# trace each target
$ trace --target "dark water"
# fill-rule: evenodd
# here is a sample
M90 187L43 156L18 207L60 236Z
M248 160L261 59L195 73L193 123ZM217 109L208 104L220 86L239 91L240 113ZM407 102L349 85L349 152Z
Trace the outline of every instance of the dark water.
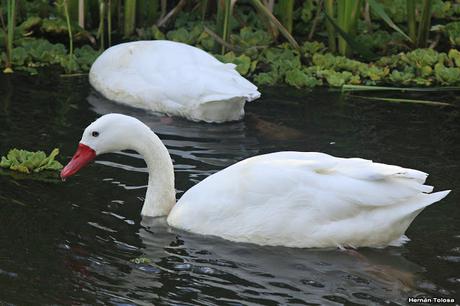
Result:
M84 78L28 78L17 76L0 78L0 155L13 147L49 151L56 146L61 149L60 159L64 162L73 154L84 127L105 112L122 112L139 117L155 131L166 144L175 162L178 195L209 175L239 160L258 154L282 150L320 151L343 157L359 156L381 162L420 169L431 174L428 180L437 190L452 189L452 193L444 200L424 210L406 232L412 241L400 248L360 249L359 253L334 250L316 250L266 247L228 242L220 239L179 232L167 227L164 220L141 220L140 213L147 180L145 164L136 153L111 154L102 157L65 183L52 179L47 181L26 179L3 172L0 176L0 304L28 305L35 304L93 304L138 305L161 304L194 305L320 304L405 305L409 296L454 297L459 304L460 288L460 117L458 108L421 105L393 104L354 99L342 99L338 93L322 91L298 91L281 88L265 89L263 99L247 107L248 116L241 122L220 125L198 124L175 118L162 117L123 107L105 101L92 92ZM436 97L426 94L421 98L438 99L459 105L459 99L451 93ZM129 260L140 257L149 258L153 264L135 265Z

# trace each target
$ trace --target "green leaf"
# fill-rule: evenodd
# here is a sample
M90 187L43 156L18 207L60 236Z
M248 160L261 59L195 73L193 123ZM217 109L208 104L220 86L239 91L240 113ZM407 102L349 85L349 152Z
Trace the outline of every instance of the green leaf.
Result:
M59 150L57 148L52 151L48 157L46 155L43 151L32 152L24 150L13 149L9 151L6 157L4 155L1 159L0 163L0 167L28 174L32 172L39 172L45 170L59 170L63 168L62 164L55 160L55 157L59 154Z
M453 22L446 24L444 29L448 36L451 44L454 46L460 46L460 21L455 21L457 22Z
M405 62L410 65L414 67L420 68L424 66L432 66L440 60L440 54L436 51L432 49L426 48L428 49L417 49L411 52L401 55L401 61Z
M248 74L251 68L251 60L248 56L243 54L237 57L233 51L229 52L224 55L215 55L216 58L225 63L232 63L236 65L236 69L241 75L245 75Z
M328 19L335 29L344 39L352 49L363 57L368 60L373 60L378 58L379 57L375 54L368 48L364 45L361 44L350 35L341 29L337 24L334 19L330 17L327 13L324 13L327 19Z
M287 71L285 79L286 83L290 85L298 88L307 87L311 88L322 84L321 80L319 80L315 77L311 75L304 72L304 71L297 69Z
M448 54L448 58L454 62L457 67L460 67L460 51L459 51L455 49L451 49Z
M165 39L165 35L164 34L158 27L159 26L154 25L151 27L151 31L154 39L157 40L163 40Z
M452 91L460 91L460 87L442 87L420 88L411 88L393 87L377 86L355 85L343 85L342 90L342 92L359 91L385 91L418 92L429 92Z
M131 259L130 262L135 264L139 264L150 265L152 263L151 259L144 257L139 257L137 258Z
M314 41L312 42L307 41L301 46L301 50L302 54L307 55L313 55L319 53L323 53L326 49L325 45L321 42Z
M363 99L374 100L389 102L398 103L410 103L421 104L439 106L451 106L451 104L443 102L425 100L407 99L395 98L375 97L362 96L354 95L349 95L349 97L355 97Z
M254 81L259 85L274 85L278 83L280 79L280 75L274 71L270 71L272 72L263 72L256 75L255 74Z
M391 19L386 13L383 6L379 3L374 0L367 0L367 1L374 12L376 14L381 18L392 28L398 32L405 38L409 41L413 42L411 38L402 31Z
M460 68L456 67L451 68L449 67L445 67L443 64L439 63L435 65L435 75L437 80L442 84L448 85L452 85L459 84L460 82Z

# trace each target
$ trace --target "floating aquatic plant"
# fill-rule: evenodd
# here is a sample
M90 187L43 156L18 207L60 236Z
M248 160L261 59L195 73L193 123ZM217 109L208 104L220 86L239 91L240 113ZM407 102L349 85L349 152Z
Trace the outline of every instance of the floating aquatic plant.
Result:
M420 104L436 106L452 106L451 104L444 102L435 101L427 100L414 99L396 98L381 97L373 96L348 95L348 97L358 98L362 99L388 102L397 103L409 103Z
M77 0L59 0L58 3L68 3L67 15L63 5L56 6L44 1L21 3L21 14L17 14L17 25L13 31L0 30L0 57L5 65L10 65L16 70L37 74L40 68L54 66L71 75L88 72L99 51L94 50L97 45L94 35L97 26L104 28L114 22L114 29L107 29L108 33L95 36L101 47L105 36L110 39L112 31L117 38L122 34L139 39L167 39L191 44L211 53L219 53L218 58L222 61L236 64L238 71L260 85L285 84L300 88L322 86L340 87L346 85L417 87L460 85L460 52L454 48L460 45L460 3L456 1L373 0L365 1L358 0L250 1L222 0L213 6L211 1L179 1L116 1L103 0L87 2L85 8L78 13ZM337 55L336 51L349 55L351 50L368 60L360 61ZM6 33L13 35L14 45L9 63ZM78 48L72 51L66 45L69 30ZM411 51L414 46L429 44L430 48ZM280 43L281 37L270 30L283 34L289 43ZM219 8L228 14L219 23ZM434 25L430 30L431 40L425 41L431 20ZM76 24L77 16L85 17L85 24ZM294 37L305 41L299 48ZM330 43L328 49L323 42L309 41L315 39ZM443 34L449 40L442 43ZM45 39L63 42L52 43ZM443 52L435 51L438 46Z
M131 259L130 262L135 264L138 265L150 265L152 263L151 259L144 257L139 257L137 258Z
M14 149L10 150L6 156L2 156L0 163L0 167L24 173L37 173L46 170L54 170L54 171L62 169L63 165L58 161L54 159L59 153L59 149L55 148L48 157L43 151L31 152L26 150Z

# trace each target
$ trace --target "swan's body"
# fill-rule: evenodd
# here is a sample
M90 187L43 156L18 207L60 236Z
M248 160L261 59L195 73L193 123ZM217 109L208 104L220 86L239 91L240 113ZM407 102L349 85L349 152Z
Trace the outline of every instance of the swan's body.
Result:
M416 216L425 207L445 197L449 191L430 193L434 188L423 184L428 175L420 171L382 164L358 158L337 158L323 153L305 152L281 152L262 155L246 159L210 176L189 190L175 203L173 166L167 150L158 137L146 126L135 118L117 114L109 114L98 119L85 130L77 153L61 174L64 178L73 174L96 155L125 149L134 149L144 156L149 170L149 186L141 215L158 216L168 215L167 222L173 227L201 234L218 236L233 241L254 243L262 245L279 245L291 247L358 247L362 246L379 247L402 244L405 240L404 232ZM97 137L91 136L94 131L98 133Z
M89 79L92 86L108 99L131 106L183 117L196 121L218 122L231 121L241 119L244 114L244 105L246 101L251 101L260 97L257 87L241 76L235 69L235 65L222 63L206 52L191 46L177 42L157 40L158 41L141 41L119 44L108 49L96 59L90 70Z

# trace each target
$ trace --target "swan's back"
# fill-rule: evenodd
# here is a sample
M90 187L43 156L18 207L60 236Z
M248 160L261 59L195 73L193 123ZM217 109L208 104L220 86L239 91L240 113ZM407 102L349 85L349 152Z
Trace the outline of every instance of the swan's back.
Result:
M121 44L112 47L105 51L95 62L91 68L90 75L90 81L93 87L109 99L132 106L185 117L189 119L217 122L239 119L244 113L242 109L245 101L252 101L260 96L257 87L238 74L234 64L224 64L200 49L181 43L157 40L159 41L140 41Z
M404 232L419 212L425 207L445 197L449 191L430 193L434 187L424 185L427 174L420 171L382 164L358 158L344 159L320 153L288 152L280 152L253 157L231 166L207 178L184 194L169 216L168 221L172 226L199 233L219 236L230 240L268 245L280 245L294 247L306 247L363 246L380 247L388 245L401 245L404 241Z

